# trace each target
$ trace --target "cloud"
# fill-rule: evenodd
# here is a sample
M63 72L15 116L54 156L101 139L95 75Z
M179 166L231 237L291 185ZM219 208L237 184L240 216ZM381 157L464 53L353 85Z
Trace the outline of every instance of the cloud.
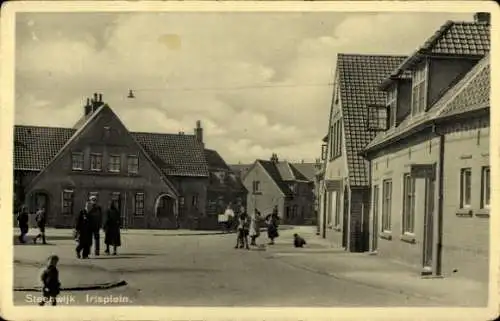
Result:
M218 150L228 162L251 162L257 158L267 159L274 152L284 159L313 161L320 153L320 141L326 131L337 52L354 53L409 54L448 19L470 19L470 15L424 14L273 13L91 13L84 14L26 13L18 15L16 45L16 123L55 126L72 126L82 114L85 97L95 92L102 92L106 101L131 131L192 132L197 119L202 121L207 147ZM126 99L129 88L135 91L136 99Z

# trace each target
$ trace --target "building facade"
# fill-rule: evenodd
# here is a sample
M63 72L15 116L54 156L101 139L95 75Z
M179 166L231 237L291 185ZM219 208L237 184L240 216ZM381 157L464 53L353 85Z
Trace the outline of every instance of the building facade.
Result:
M421 268L422 274L441 275L446 276L456 274L476 279L487 280L489 264L489 218L490 186L489 147L489 116L490 70L489 66L490 30L488 15L475 15L475 22L448 22L420 48L382 82L380 89L387 93L386 103L378 106L371 106L370 117L372 128L381 132L364 148L364 155L370 162L371 182L370 237L370 249L382 256L393 258Z
M113 199L119 202L123 228L200 228L199 220L208 216L209 169L203 143L202 128L198 122L194 135L129 132L109 106L102 101L102 95L95 94L93 99L87 101L82 118L71 128L28 126L14 126L14 205L27 204L31 213L42 207L46 207L49 227L72 227L75 215L82 209L89 195L96 195L101 206L106 208Z
M322 237L353 252L366 251L369 247L369 218L370 198L369 163L359 153L368 142L375 137L376 133L368 131L366 125L367 117L366 104L375 104L385 101L385 96L383 92L379 92L377 86L383 79L384 75L388 74L402 62L404 58L400 56L339 54L337 60L337 68L335 74L335 82L329 119L328 133L323 140L322 153L323 167L319 173L320 183L318 188L319 198L319 232Z
M259 210L264 216L272 212L274 206L278 206L278 215L280 216L282 224L291 224L296 225L309 224L313 224L315 215L314 208L314 181L308 178L302 172L292 164L286 161L279 161L277 155L273 154L270 161L262 160L256 160L247 172L243 179L243 183L249 192L247 199L247 205L249 213L253 213L255 209ZM314 169L313 164L308 164L311 168L306 172L310 174Z

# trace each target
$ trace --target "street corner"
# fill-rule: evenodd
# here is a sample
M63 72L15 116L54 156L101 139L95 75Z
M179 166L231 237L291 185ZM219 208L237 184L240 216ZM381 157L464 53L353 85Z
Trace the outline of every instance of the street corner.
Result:
M121 279L119 275L90 265L60 264L58 267L61 286L61 291L74 291L91 290L108 289L127 285L126 281ZM40 275L44 265L40 263L15 261L13 274L14 278L14 291L25 292L36 291L40 291Z

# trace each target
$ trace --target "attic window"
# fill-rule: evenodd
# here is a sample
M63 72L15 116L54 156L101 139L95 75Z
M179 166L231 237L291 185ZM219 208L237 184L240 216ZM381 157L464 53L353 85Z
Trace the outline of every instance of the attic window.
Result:
M388 127L394 126L393 125L395 118L396 120L397 106L397 86L393 85L389 90L387 93L387 98L386 103L388 110Z
M368 115L367 116L367 126L369 131L386 131L389 126L389 110L388 106L372 105L368 105L367 108Z
M328 145L326 144L322 144L321 149L321 160L323 161L327 159L327 151L328 151L327 149Z

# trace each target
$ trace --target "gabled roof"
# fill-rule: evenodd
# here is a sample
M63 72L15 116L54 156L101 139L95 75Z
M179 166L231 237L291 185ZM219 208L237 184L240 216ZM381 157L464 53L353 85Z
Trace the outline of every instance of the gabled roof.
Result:
M374 55L344 54L339 54L337 64L337 73L339 81L340 93L340 100L342 109L344 128L344 139L347 153L346 157L348 166L350 184L356 186L364 186L368 185L368 167L364 158L358 154L374 137L376 133L367 130L367 105L372 104L385 104L386 97L384 92L378 90L378 86L382 80L404 60L406 56Z
M457 56L482 57L490 51L490 24L485 22L470 22L448 21L439 29L419 48L396 68L391 74L389 78L393 78L398 76L413 64L417 62L424 56L432 55L451 56ZM391 79L384 79L383 85L388 83Z
M293 169L298 171L303 176L302 180L307 180L313 182L315 181L315 177L317 172L316 165L315 163L294 163L292 164L291 164Z
M219 179L210 179L209 189L213 190L230 188L236 191L247 191L243 184L240 178L234 173L221 156L217 151L209 149L205 149L205 155L207 162L210 175L214 178L216 172L222 172L226 173L225 178L222 183Z
M173 176L179 176L208 177L208 167L205 155L203 144L197 141L195 135L177 134L147 133L139 132L131 132L132 135L151 157L155 163L159 166L166 175Z
M393 127L389 130L378 135L366 146L365 151L370 151L380 148L392 142L396 142L403 137L432 124L432 121L472 111L489 108L490 82L490 59L488 55L480 61L455 85L451 88L434 104L430 110L419 117L414 118L410 117L406 119L397 127Z
M206 160L207 160L208 169L211 170L225 170L227 171L231 170L219 153L217 151L209 149L205 149L204 151Z
M132 137L136 140L155 164L165 175L176 176L208 177L208 167L203 145L197 141L194 135L131 132ZM42 171L78 131L73 128L64 128L15 125L14 130L14 170L27 170ZM93 117L86 117L86 122L90 121ZM96 115L103 107L91 114ZM84 123L79 129L85 128Z
M276 168L277 168L281 178L284 181L291 181L295 180L294 172L292 171L291 167L288 162L285 162L281 161L277 163L275 163Z
M241 174L244 172L248 171L252 166L254 164L232 164L228 166L232 169L230 170L234 171L236 173Z
M281 176L279 170L274 162L265 160L257 160L256 162L262 166L283 193L285 196L289 196L293 194L289 187L288 186L284 181Z

